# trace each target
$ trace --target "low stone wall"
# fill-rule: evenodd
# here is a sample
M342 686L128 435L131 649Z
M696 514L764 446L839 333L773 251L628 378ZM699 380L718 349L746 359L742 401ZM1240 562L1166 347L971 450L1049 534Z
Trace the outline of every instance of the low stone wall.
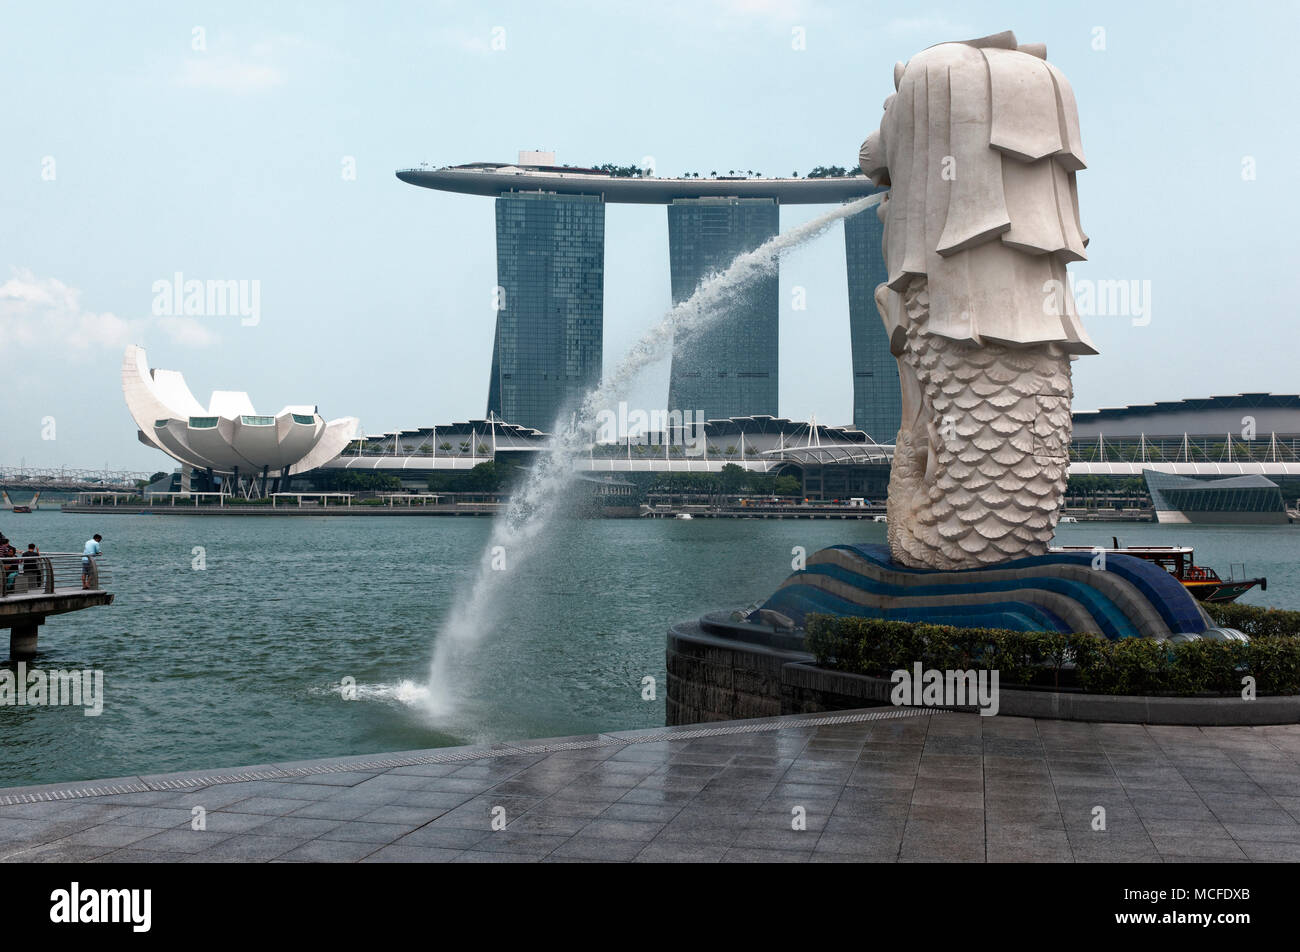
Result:
M812 654L789 647L791 638L758 627L711 622L707 617L700 622L681 623L668 631L666 717L668 726L726 720L833 711L890 705L890 680L816 668ZM1232 697L1135 697L1005 688L1000 688L998 715L1100 722L1198 726L1253 726L1300 723L1300 696L1259 697L1251 702ZM753 641L740 639L740 628L753 628Z
M667 654L668 686L666 704L668 726L705 722L852 709L889 704L887 682L883 691L876 689L872 679L815 668L812 654L765 645L748 643L705 631L698 623L686 623L669 630Z

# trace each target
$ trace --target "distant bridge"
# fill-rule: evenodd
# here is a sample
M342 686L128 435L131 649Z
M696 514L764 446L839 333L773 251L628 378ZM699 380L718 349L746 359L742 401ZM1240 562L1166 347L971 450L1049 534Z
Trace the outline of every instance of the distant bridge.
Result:
M892 460L894 446L853 444L791 447L745 456L726 456L709 453L707 457L619 455L576 456L574 467L583 472L634 473L638 472L717 473L730 464L751 472L768 473L786 465L886 464ZM1190 476L1221 477L1245 475L1300 476L1300 461L1274 460L1173 461L1149 460L1074 461L1069 464L1069 475L1141 476L1144 470ZM324 465L322 469L390 473L467 471L494 458L490 452L479 456L382 455L340 456Z
M0 465L0 488L10 491L79 491L135 489L139 480L147 480L153 475L148 472L82 469L65 467L51 468Z

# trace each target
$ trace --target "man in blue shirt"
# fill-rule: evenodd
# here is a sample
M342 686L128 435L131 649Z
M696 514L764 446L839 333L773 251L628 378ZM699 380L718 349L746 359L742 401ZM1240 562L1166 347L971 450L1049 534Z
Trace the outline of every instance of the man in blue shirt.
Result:
M86 542L83 550L82 569L82 589L86 590L92 588L92 578L97 585L97 572L92 561L101 554L101 546L102 536L98 533Z

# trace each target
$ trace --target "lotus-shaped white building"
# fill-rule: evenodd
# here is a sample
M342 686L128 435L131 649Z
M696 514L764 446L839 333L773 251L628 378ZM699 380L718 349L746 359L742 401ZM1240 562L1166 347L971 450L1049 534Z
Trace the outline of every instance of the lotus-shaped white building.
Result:
M145 349L132 344L126 349L122 370L123 393L130 412L139 429L139 441L161 450L184 465L225 475L267 478L268 474L285 477L312 470L337 457L357 433L358 419L346 417L326 423L313 405L287 406L274 415L258 415L245 392L214 391L206 408L195 399L180 372L148 368Z

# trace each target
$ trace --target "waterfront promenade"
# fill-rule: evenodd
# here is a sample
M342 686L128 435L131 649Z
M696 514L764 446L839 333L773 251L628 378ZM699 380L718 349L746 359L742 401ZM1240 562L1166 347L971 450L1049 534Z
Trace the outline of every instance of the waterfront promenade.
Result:
M1300 725L1256 728L1190 728L1095 724L905 709L876 709L530 741L0 790L0 862L261 862L266 861L409 862L699 862L1300 861Z

